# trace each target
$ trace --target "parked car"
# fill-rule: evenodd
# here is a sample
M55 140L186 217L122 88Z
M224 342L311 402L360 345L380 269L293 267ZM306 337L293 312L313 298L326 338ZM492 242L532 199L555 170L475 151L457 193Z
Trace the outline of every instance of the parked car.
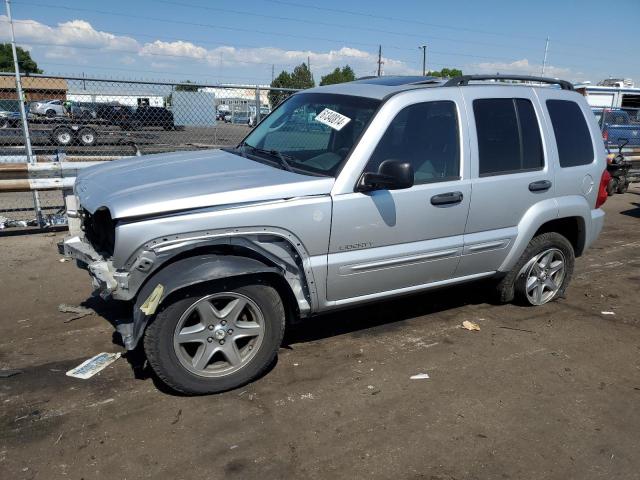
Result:
M147 127L161 127L168 131L174 128L174 120L173 113L162 107L140 107L136 109L132 107L118 104L105 104L96 106L96 116L113 124L125 129L137 129Z
M51 100L44 102L31 102L30 107L31 113L38 115L43 115L50 118L57 116L65 116L65 111L62 100Z
M624 142L629 146L640 146L640 123L637 123L634 117L633 122L628 112L621 109L592 109L600 126L603 139L607 147L615 147Z
M248 124L251 128L252 127L256 126L258 122L257 120L255 108L254 107L251 111L249 118ZM261 107L260 110L260 118L261 120L265 117L271 112L270 108L266 107Z
M76 208L68 213L81 219L83 232L64 241L64 251L87 269L103 297L132 303L132 318L122 320L116 327L129 351L142 342L149 362L159 379L175 390L189 394L218 392L245 384L266 371L278 352L286 327L299 319L334 310L480 279L494 279L499 300L538 307L563 296L572 277L574 262L595 240L603 227L608 178L604 145L585 99L567 82L532 77L469 76L443 80L420 77L382 77L300 91L283 102L235 148L166 154L113 162L81 171L75 184ZM535 84L470 83L489 79L524 80ZM538 83L556 83L562 88L548 88Z
M167 130L174 129L174 117L172 112L165 108L161 107L156 107L147 106L143 107L139 107L133 112L132 123L140 126L141 127L161 127Z
M237 111L235 112L227 112L224 117L224 122L227 123L240 124L245 125L249 125L250 119L250 113L247 111Z

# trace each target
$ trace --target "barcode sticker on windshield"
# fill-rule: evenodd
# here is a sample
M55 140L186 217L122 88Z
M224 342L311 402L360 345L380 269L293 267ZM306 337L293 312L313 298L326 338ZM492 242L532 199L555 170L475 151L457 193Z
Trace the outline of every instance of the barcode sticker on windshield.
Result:
M315 120L328 126L338 131L342 129L346 125L350 122L350 118L328 108L326 108L316 116Z

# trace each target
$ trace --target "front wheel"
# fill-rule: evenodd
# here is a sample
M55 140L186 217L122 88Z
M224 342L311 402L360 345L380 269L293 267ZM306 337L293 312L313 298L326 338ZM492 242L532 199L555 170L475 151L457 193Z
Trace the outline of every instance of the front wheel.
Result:
M53 133L53 138L55 143L60 146L67 146L71 145L74 139L74 135L72 130L67 127L57 127Z
M501 281L497 287L502 302L515 300L519 303L531 306L537 306L545 304L563 296L570 281L574 269L575 255L573 247L566 237L555 232L547 232L533 238L514 267Z
M267 369L274 359L283 337L285 324L285 313L281 298L273 286L257 283L206 289L199 288L165 306L145 331L144 348L151 367L163 382L176 391L186 394L200 394L215 393L238 387L256 378Z

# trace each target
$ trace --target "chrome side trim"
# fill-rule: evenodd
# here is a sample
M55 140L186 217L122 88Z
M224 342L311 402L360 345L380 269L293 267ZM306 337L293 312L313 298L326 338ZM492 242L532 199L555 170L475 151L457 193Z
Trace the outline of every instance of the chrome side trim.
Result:
M351 266L345 266L340 269L340 275L347 275L380 268L397 266L444 258L453 256L459 253L459 249L450 249L441 251L409 256L405 257L395 258Z

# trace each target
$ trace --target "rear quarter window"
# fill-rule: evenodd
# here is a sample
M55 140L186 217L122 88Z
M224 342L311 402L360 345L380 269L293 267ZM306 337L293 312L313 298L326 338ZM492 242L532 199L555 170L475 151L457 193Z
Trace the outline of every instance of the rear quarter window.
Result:
M556 140L559 158L560 166L564 168L591 164L594 159L594 153L591 135L585 118L580 107L576 102L564 100L546 100L547 109L548 109Z

